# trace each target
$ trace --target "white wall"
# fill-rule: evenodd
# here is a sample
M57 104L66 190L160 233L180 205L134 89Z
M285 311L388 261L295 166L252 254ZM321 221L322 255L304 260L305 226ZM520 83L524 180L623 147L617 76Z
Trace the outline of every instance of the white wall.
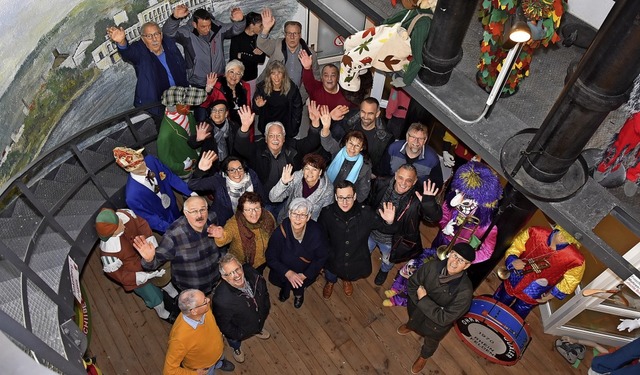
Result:
M607 15L615 3L613 0L568 0L568 12L592 26L599 29Z

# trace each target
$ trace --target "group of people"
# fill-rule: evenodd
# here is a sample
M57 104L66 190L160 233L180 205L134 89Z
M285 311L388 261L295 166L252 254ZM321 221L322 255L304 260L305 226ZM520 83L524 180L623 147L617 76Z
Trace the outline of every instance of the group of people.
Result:
M339 69L330 63L319 70L316 55L301 37L302 25L294 20L284 23L284 37L276 38L269 35L276 22L270 10L245 14L238 8L231 9L231 23L222 23L202 8L191 13L185 5L178 5L161 29L155 22L142 25L141 40L129 44L122 28L111 27L107 30L124 60L134 65L137 78L135 107L161 102L165 108L153 107L148 111L159 119L158 158L124 146L114 149L115 162L129 173L124 193L128 209L102 209L96 220L104 272L126 290L134 292L163 319L173 324L163 373L213 374L216 369L233 370L234 365L223 357L223 335L239 364L246 360L240 344L254 335L262 340L271 337L264 327L271 306L264 273L268 269L268 280L279 289L278 300L285 303L293 293L293 307L302 308L306 290L324 272L323 298L329 299L339 281L346 296L354 294L354 282L372 274L371 253L378 248L383 260L373 282L382 286L395 263L407 261L397 253L418 254L423 250L419 228L421 222L437 223L443 219L443 209L435 200L443 181L438 155L427 143L429 132L425 125L413 122L398 141L382 122L379 100L364 96L354 102L338 86ZM470 308L473 287L465 271L477 257L474 249L466 243L455 244L445 260L428 262L407 282L409 321L398 328L399 335L414 331L425 337L425 344L411 371L418 374L456 320ZM223 39L231 39L229 61L224 62ZM270 61L260 76L258 67L268 55ZM308 117L308 129L300 130ZM175 44L181 44L184 57Z

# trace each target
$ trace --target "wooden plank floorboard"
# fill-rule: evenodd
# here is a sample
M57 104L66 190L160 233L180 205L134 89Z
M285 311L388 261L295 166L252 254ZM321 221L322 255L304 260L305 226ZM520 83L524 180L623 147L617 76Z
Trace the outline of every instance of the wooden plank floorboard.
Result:
M383 286L374 285L374 279L380 264L379 251L372 254L373 271L369 278L354 282L354 295L349 297L344 296L341 281L335 285L332 297L328 300L323 300L322 291L325 282L322 275L306 292L304 304L301 309L294 309L291 298L283 303L277 300L279 288L268 285L272 303L271 313L265 327L273 334L269 340L250 339L242 343L245 359L243 364L234 363L231 349L225 344L225 356L237 366L233 374L323 375L380 374L409 374L411 365L419 353L422 340L417 334L401 336L396 333L396 328L407 320L406 307L383 307L384 291L389 289L399 267L393 268ZM94 251L88 260L82 278L91 305L93 338L90 347L105 375L136 374L161 374L170 326L159 319L153 309L148 309L140 298L125 291L103 275L98 253ZM518 375L523 374L586 374L593 355L590 350L577 368L573 368L558 354L553 345L557 338L543 333L539 313L536 308L527 320L530 324L533 339L523 357L516 365L507 367L494 364L477 355L459 340L453 329L445 338L433 357L429 359L422 374L444 375L453 374L487 375L492 374ZM492 293L501 281L491 275L476 291L476 295ZM429 244L435 233L434 228L422 228L424 243Z

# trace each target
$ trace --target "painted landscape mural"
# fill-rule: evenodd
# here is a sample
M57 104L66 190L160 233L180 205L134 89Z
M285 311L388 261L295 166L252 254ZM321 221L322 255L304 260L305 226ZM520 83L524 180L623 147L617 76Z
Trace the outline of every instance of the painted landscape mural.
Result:
M273 33L281 33L284 20L294 19L301 7L296 0L274 1L256 0L182 0L177 1L137 0L27 0L19 2L0 0L0 49L3 57L0 63L0 110L4 115L3 124L0 128L0 184L5 182L35 159L40 152L53 147L84 128L132 108L135 79L133 67L121 61L117 55L110 51L109 42L105 32L106 27L115 24L126 28L138 28L146 16L162 24L168 15L160 10L172 9L178 4L195 4L212 10L215 18L228 23L230 8L241 7L244 12L259 11L266 6L270 6L278 20Z

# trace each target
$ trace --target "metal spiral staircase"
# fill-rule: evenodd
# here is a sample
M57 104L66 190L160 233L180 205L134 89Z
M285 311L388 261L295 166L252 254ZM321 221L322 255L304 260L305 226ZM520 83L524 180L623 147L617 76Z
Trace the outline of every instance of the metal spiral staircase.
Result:
M81 360L87 346L87 339L74 322L74 296L72 292L69 257L78 265L80 272L97 239L93 225L94 217L104 204L116 207L124 206L124 186L128 177L114 162L112 151L115 146L143 147L155 154L156 125L146 112L135 109L106 120L70 138L54 149L42 155L0 189L0 312L0 328L16 345L43 365L64 374L86 374Z

